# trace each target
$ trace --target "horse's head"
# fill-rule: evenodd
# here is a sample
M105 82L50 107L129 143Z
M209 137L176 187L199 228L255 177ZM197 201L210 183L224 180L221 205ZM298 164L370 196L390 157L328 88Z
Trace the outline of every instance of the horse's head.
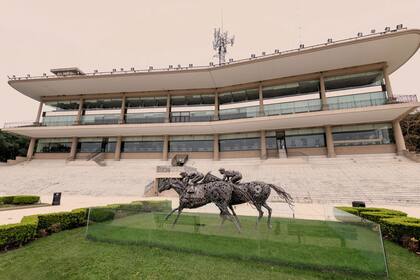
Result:
M159 193L173 188L177 193L178 193L182 192L185 187L184 186L182 182L182 181L177 178L160 178L158 182L158 191Z

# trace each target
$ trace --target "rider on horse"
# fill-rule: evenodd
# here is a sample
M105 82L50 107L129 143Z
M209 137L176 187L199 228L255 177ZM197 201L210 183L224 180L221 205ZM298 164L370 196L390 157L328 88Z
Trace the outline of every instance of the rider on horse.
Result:
M235 184L240 183L238 182L242 179L242 175L240 172L232 170L225 170L224 168L220 168L219 171L223 176L223 181L229 181Z
M180 174L182 182L187 186L190 183L195 186L196 185L204 178L204 176L201 172L197 171L186 173L188 172L181 172Z

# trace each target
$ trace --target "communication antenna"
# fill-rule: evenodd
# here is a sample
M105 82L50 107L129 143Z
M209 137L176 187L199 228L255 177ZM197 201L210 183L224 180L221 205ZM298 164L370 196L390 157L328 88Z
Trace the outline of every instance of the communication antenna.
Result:
M234 36L230 37L229 36L227 31L223 32L223 16L222 18L222 28L215 28L214 31L213 49L218 52L217 53L214 57L218 57L219 61L219 65L220 65L225 62L225 58L227 51L227 47L228 45L233 46L235 37Z

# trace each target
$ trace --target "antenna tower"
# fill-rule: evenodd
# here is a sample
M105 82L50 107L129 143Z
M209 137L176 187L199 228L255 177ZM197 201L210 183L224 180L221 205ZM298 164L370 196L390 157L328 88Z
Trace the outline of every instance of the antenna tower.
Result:
M214 31L213 49L218 52L217 53L214 57L218 57L219 61L219 65L220 65L225 62L225 58L227 51L227 47L228 45L233 46L235 37L234 36L230 37L228 36L228 32L223 32L223 25L221 30L221 28L215 28Z

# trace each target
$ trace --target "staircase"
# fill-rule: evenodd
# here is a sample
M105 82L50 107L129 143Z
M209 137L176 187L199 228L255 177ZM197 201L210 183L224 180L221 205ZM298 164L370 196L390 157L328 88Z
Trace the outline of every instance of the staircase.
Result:
M105 157L105 153L101 152L97 152L90 154L87 159L87 161L93 161L100 166L104 167L107 164L104 161Z

